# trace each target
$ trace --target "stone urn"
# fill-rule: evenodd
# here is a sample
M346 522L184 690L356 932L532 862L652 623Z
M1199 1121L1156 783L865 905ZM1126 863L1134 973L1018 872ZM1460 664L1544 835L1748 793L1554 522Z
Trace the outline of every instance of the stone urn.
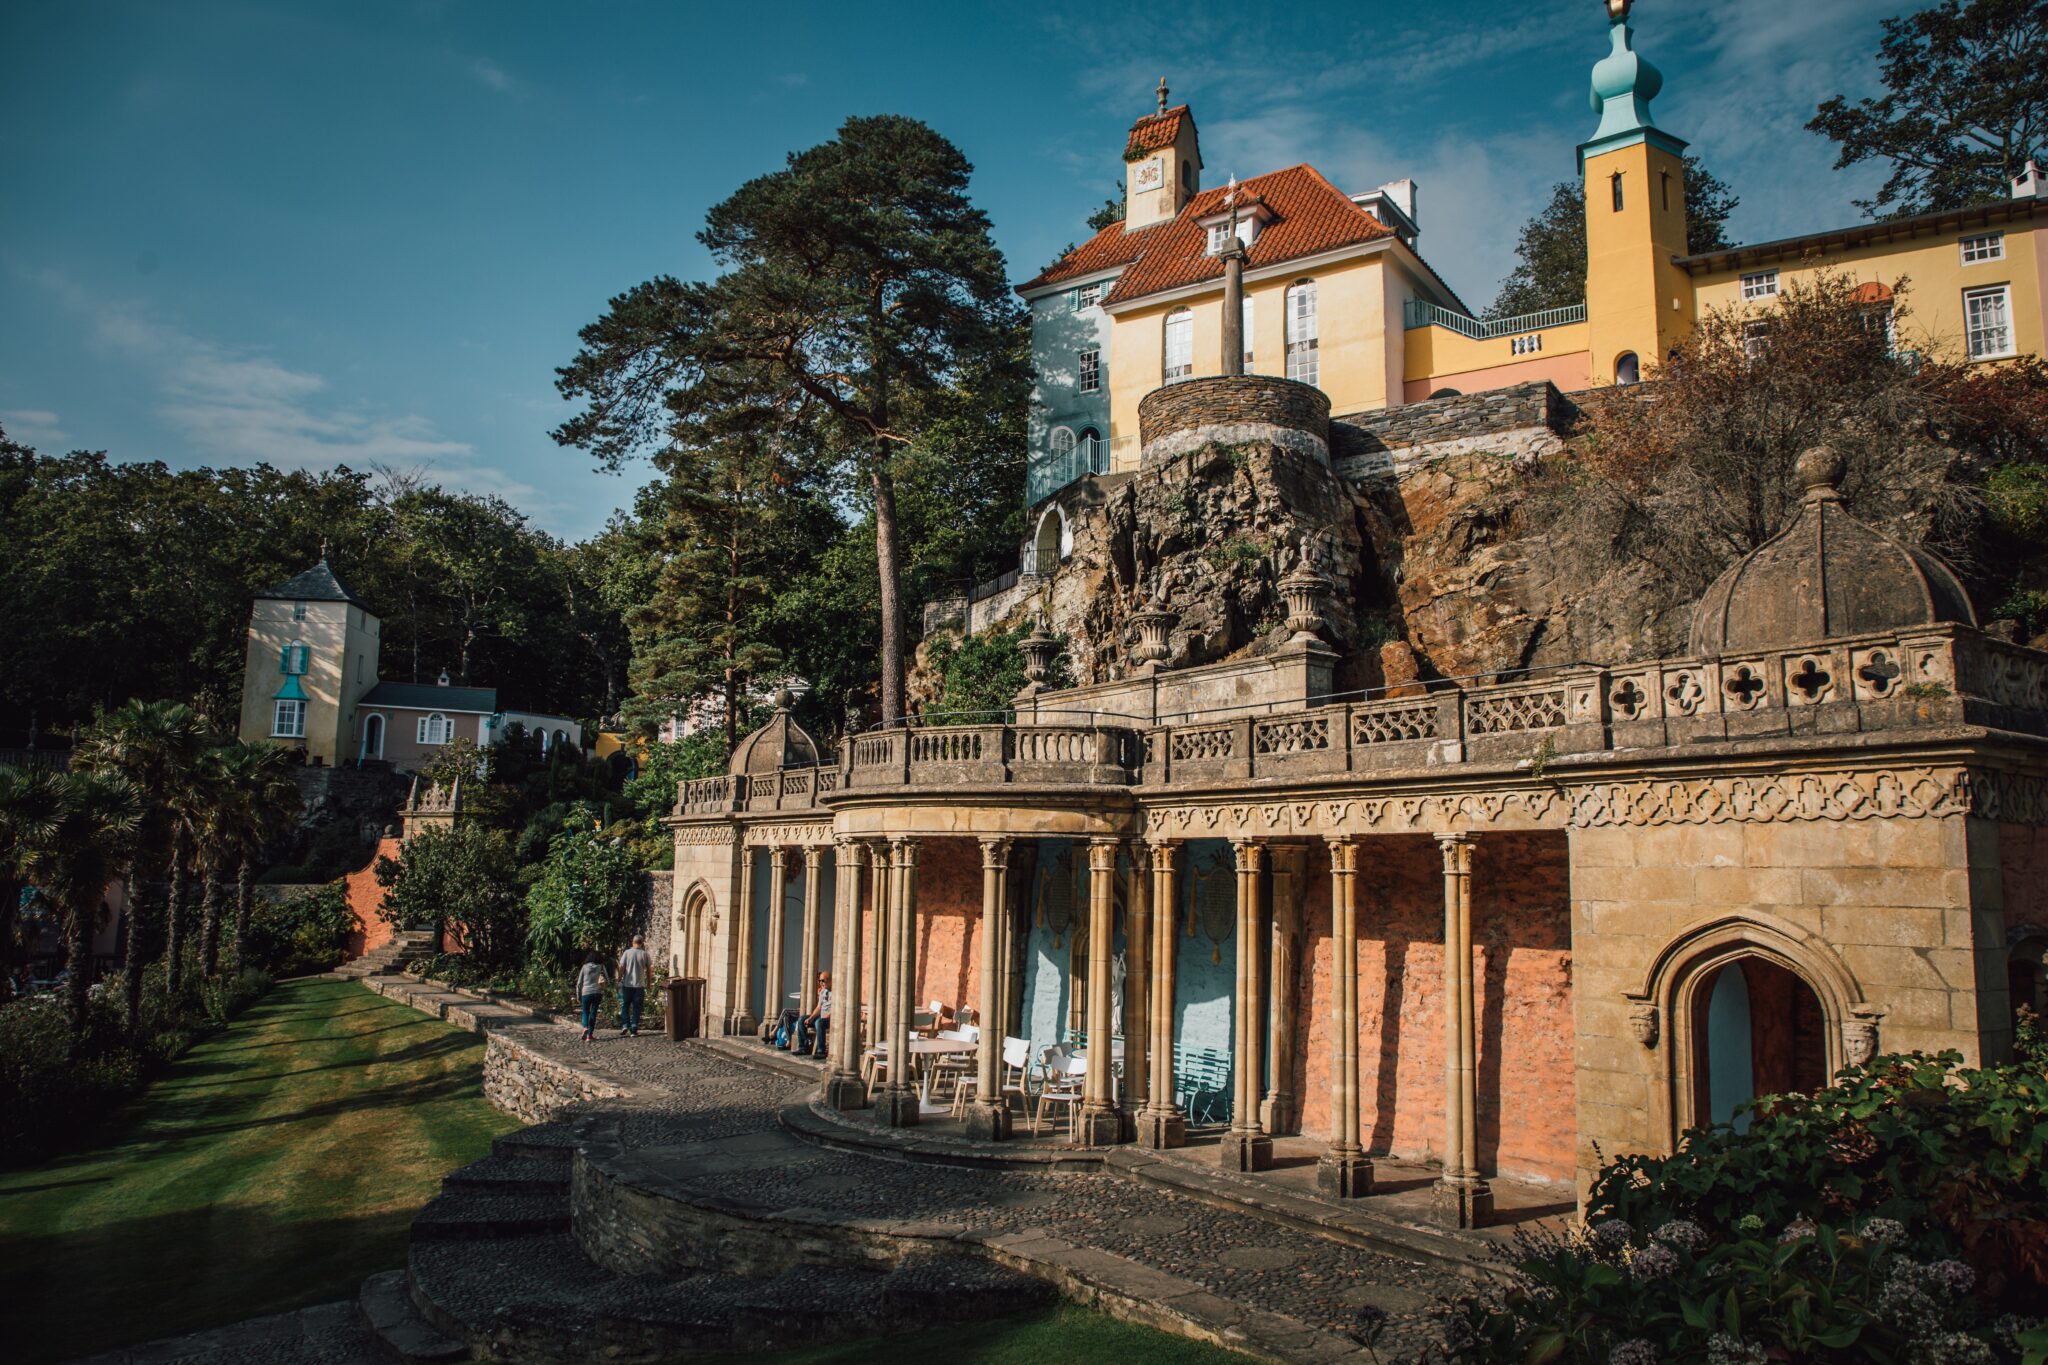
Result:
M1171 657L1170 633L1178 618L1176 613L1167 608L1155 592L1151 599L1138 610L1131 613L1128 619L1139 633L1139 641L1131 652L1139 674L1148 676L1160 670Z
M1050 632L1042 609L1034 623L1032 631L1017 645L1023 657L1025 675L1032 690L1043 688L1050 676L1053 663L1061 651L1061 644Z
M1280 580L1277 586L1289 610L1283 626L1292 633L1289 644L1317 644L1325 627L1325 610L1333 591L1331 580L1315 566L1311 544L1305 536L1298 565Z

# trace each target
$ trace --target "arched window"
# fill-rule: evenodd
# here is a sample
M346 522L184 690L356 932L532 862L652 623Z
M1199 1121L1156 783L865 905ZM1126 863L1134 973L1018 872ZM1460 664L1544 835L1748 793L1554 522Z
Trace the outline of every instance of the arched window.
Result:
M1311 385L1319 384L1319 351L1316 282L1302 279L1286 291L1286 377Z
M1632 352L1624 352L1617 359L1615 367L1615 384L1625 386L1640 383L1640 365L1637 355Z
M1187 308L1180 308L1166 315L1163 326L1163 382L1172 383L1192 376L1192 314Z
M1077 439L1071 429L1061 426L1053 429L1050 438L1050 447L1052 458L1056 461L1064 461L1073 454Z
M1101 441L1098 431L1092 427L1086 427L1080 432L1075 447L1081 470L1092 473L1101 472Z
M419 719L416 732L417 742L423 745L442 745L448 743L452 737L452 721L444 714L436 712Z

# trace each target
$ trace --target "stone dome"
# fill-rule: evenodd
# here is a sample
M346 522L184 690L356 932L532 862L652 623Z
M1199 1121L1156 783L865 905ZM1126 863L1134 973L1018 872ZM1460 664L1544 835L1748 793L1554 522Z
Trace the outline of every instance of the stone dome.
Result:
M813 767L820 762L820 752L814 740L794 721L789 709L791 698L788 690L776 694L774 711L768 723L745 738L736 747L729 763L729 773L736 776L773 773L785 768Z
M1810 643L1834 637L1893 631L1943 622L1976 625L1974 611L1959 578L1937 555L1904 545L1849 514L1838 490L1845 463L1833 451L1819 447L1800 456L1796 472L1806 491L1796 516L1780 533L1731 566L1709 588L1694 611L1691 652L1702 657Z

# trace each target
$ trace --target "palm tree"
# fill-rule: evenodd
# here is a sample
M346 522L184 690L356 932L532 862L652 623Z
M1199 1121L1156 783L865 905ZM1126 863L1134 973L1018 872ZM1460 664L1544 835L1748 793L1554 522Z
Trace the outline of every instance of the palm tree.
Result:
M175 795L187 785L203 744L201 726L191 707L181 703L132 701L100 717L80 737L73 756L74 768L122 773L142 792L147 808L134 863L129 870L130 922L124 960L125 1017L131 1031L139 1027L143 973L156 942L142 893L145 879L162 879L166 897L166 925L174 911L171 865L183 857L180 822L175 811Z
M222 873L234 855L240 818L241 794L233 765L232 744L207 750L199 766L199 800L195 803L193 852L201 875L199 956L201 978L213 976L218 964Z
M266 847L297 819L301 798L297 783L293 780L285 753L274 746L261 744L236 744L229 765L239 783L240 817L236 823L236 909L233 936L238 961L243 955L253 913L253 876L255 861Z
M84 1033L91 942L107 886L131 865L144 821L145 803L139 790L123 775L90 771L65 772L10 769L0 787L0 836L6 839L7 856L15 873L55 903L67 949L67 1004L74 1042Z

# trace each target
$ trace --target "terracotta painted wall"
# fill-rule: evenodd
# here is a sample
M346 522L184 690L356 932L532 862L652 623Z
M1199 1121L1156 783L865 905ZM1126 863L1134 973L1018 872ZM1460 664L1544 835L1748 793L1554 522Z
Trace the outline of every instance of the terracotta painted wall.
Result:
M913 999L918 1010L934 998L955 1009L977 1007L979 992L978 954L981 908L981 855L978 841L968 839L926 839L920 847L917 881L918 989Z
M1568 1183L1573 1177L1576 1143L1568 860L1562 837L1537 835L1489 835L1478 840L1474 861L1474 939L1479 1077L1479 1153L1482 1169L1517 1178ZM1443 1122L1443 886L1441 853L1431 838L1401 837L1368 840L1361 849L1359 977L1361 1132L1370 1151L1433 1159L1441 1145ZM1304 911L1304 969L1298 993L1303 1045L1296 1078L1305 1135L1326 1136L1329 1130L1332 970L1327 853L1312 851Z
M401 841L396 838L384 838L379 841L375 852L364 867L347 875L344 880L347 903L357 922L357 929L351 938L348 951L351 958L358 957L388 942L393 935L393 927L379 915L385 889L378 883L375 872L378 861L386 857L396 859L400 856Z

